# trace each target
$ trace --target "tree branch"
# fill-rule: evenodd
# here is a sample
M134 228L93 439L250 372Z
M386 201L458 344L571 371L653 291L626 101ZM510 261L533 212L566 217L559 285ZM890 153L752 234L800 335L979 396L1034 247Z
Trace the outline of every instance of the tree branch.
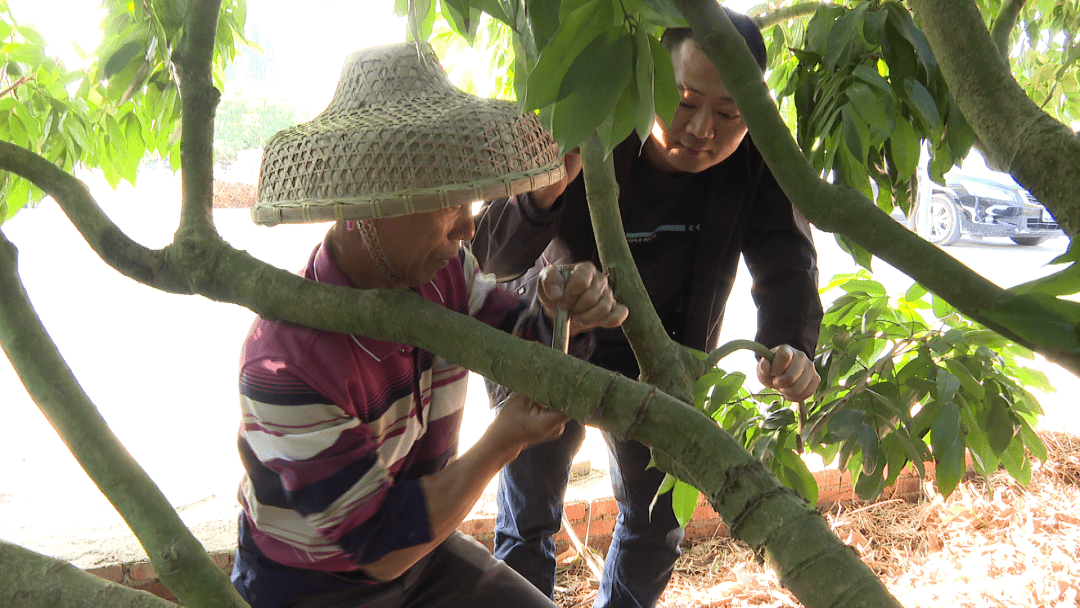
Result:
M814 14L819 8L834 7L839 5L829 2L803 2L795 5L769 10L755 14L751 17L755 24L760 29L764 29L795 18Z
M0 563L5 564L0 570L0 605L8 606L62 608L176 608L176 604L146 592L132 589L106 580L83 571L67 563L0 540Z
M984 24L974 0L912 0L910 4L917 15L946 81L961 110L981 142L989 163L1004 168L1053 213L1069 236L1076 236L1080 228L1080 199L1075 196L1076 175L1080 175L1080 139L1070 129L1039 109L1013 78L1008 65Z
M992 23L991 37L1001 57L1008 63L1010 49L1010 40L1012 32L1016 25L1020 13L1027 0L1005 0Z
M93 250L108 264L127 277L170 293L192 293L186 282L169 263L164 252L149 249L133 241L116 226L102 210L83 183L35 153L5 141L0 141L0 170L6 170L26 178L55 200Z
M612 155L604 152L599 136L594 132L581 145L582 165L591 220L602 265L611 278L618 301L628 307L630 315L622 327L639 364L641 380L688 403L693 403L692 383L708 369L684 347L673 340L664 328L645 289L626 240L618 202L619 187L615 175Z
M168 501L145 472L124 448L78 383L38 318L18 276L16 248L0 230L0 289L5 295L0 301L0 344L33 399L83 468L137 536L163 582L185 604L194 608L209 607L246 606L223 571L211 560L199 542L184 525Z
M173 55L182 103L182 132L181 147L183 198L180 229L177 242L217 234L212 218L213 196L213 153L214 117L221 93L212 84L212 70L215 38L222 0L193 0L188 3L183 36L178 49Z

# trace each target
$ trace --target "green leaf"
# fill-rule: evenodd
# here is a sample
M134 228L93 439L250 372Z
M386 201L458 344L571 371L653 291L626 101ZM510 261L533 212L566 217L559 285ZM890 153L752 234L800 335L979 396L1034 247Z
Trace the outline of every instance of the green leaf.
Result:
M1002 454L1002 460L1007 472L1023 486L1029 485L1031 479L1032 470L1030 461L1024 449L1023 444L1019 441L1014 441L1009 446Z
M837 413L829 423L828 428L830 434L834 436L836 441L842 441L857 436L863 424L864 414L860 411L850 409L846 409Z
M932 309L934 314L938 319L942 319L955 312L955 309L946 301L935 294L932 298Z
M888 95L892 95L892 90L887 80L875 69L869 65L865 64L859 64L854 68L852 73L856 78Z
M886 24L884 37L882 41L883 56L889 69L890 79L895 83L899 83L916 74L919 66L919 60L911 43L901 34L890 20Z
M592 44L576 60L567 72L563 87L569 95L555 105L552 116L552 133L563 151L573 150L608 117L631 80L632 36L622 25L610 30L596 39L599 44ZM576 84L572 89L567 83Z
M796 421L795 413L790 409L786 408L782 408L771 412L767 418L762 423L762 428L769 430L774 430L794 425Z
M787 487L795 491L813 507L817 504L819 490L815 478L799 455L790 449L777 450L773 468L780 481Z
M904 86L905 98L916 115L928 130L934 133L939 133L943 128L942 120L934 98L921 82L912 77L908 77L903 82Z
M666 124L670 124L680 101L680 97L672 66L670 55L658 40L650 36L649 41L653 59L653 82L654 88L653 93L655 114L661 118Z
M697 505L700 493L696 487L678 480L675 484L672 490L672 502L673 510L681 527L685 528L692 518Z
M850 293L862 293L876 295L886 295L885 287L879 282L871 279L851 279L839 284L840 288Z
M860 117L873 128L879 130L883 134L888 134L892 129L891 125L882 102L866 84L858 82L851 85L845 92L851 104Z
M941 362L959 381L965 392L980 400L985 397L985 389L974 376L970 370L960 360L948 358Z
M104 66L103 72L104 78L109 78L127 68L134 58L138 56L145 56L146 52L146 48L145 44L139 41L132 41L123 45L109 57Z
M443 0L442 4L443 8L442 12L447 22L454 31L466 39L472 45L478 24L478 19L473 19L474 11L469 0Z
M965 470L965 448L960 436L960 414L957 405L951 401L943 404L932 426L931 443L936 463L936 476L939 492L948 497L958 484Z
M12 112L8 114L8 126L10 135L11 143L24 148L29 148L29 140L27 128L17 113Z
M877 434L873 427L865 423L860 426L858 433L858 439L862 455L862 472L869 473L877 469L880 456L879 441Z
M635 82L637 86L637 105L634 118L634 130L641 142L647 141L652 129L656 114L654 104L654 86L655 74L653 57L648 33L643 27L637 26L634 30Z
M1018 430L1016 425L1009 413L1007 404L1003 398L999 396L990 400L986 425L986 432L990 446L994 453L1000 456L1013 440Z
M899 34L905 38L916 52L928 75L932 76L937 68L937 63L924 34L915 23L910 13L897 2L887 2L885 7L889 13L887 21Z
M842 107L844 139L848 149L856 159L865 159L869 151L869 126L849 104Z
M906 177L914 174L918 166L921 152L921 141L913 126L904 119L900 118L896 122L889 141L889 150L891 154L891 159L898 175Z
M559 12L560 4L559 0L526 0L526 9L536 46L541 49L545 48L553 38L559 27Z
M1045 348L1072 353L1080 353L1080 337L1077 332L1077 319L1080 319L1080 304L1070 301L1060 300L1044 294L1036 293L1027 293L1009 299L990 309L982 311L987 318L1011 330L1031 343L1040 345Z
M862 267L870 270L873 258L872 254L847 237L839 233L835 233L834 237L840 248L850 255L855 262Z
M849 11L835 21L830 30L823 56L823 67L830 72L837 70L837 64L846 64L851 53L851 45L856 31L861 22L861 18L866 8L862 10L855 10Z
M936 397L942 404L952 404L955 397L961 386L959 378L943 368L938 368L936 380Z
M648 21L664 27L687 27L686 21L682 14L671 0L640 0L641 4L640 10Z
M918 283L913 283L904 296L904 299L911 301L921 300L928 292L925 287Z
M553 104L561 98L563 80L572 64L582 55L583 50L602 34L611 31L615 16L612 3L605 0L591 0L569 14L547 46L542 49L534 67L528 74L526 94L523 100L523 110L537 109ZM592 58L586 56L586 61Z
M1053 274L1020 284L1009 289L1009 291L1016 294L1037 293L1055 296L1072 295L1080 292L1080 264L1072 263L1064 269Z

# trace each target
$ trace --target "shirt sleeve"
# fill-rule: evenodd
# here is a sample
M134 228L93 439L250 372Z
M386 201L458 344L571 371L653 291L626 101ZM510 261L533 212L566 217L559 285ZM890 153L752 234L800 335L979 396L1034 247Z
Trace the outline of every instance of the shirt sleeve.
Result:
M494 274L499 281L508 281L519 277L531 268L557 233L559 222L565 203L565 195L559 197L550 210L542 210L536 207L528 195L524 194L506 198L496 199L485 203L477 217L476 234L469 245L484 271Z
M793 206L770 174L762 183L743 242L743 256L753 279L751 293L758 310L758 330L756 340L769 348L788 343L813 359L823 314L818 288L817 258L809 223Z
M495 274L483 272L475 256L469 251L463 249L463 266L470 293L468 314L488 324L524 339L552 345L553 329L542 309L536 296L529 301L523 300L498 285ZM595 346L592 331L579 334L570 340L569 354L587 360Z

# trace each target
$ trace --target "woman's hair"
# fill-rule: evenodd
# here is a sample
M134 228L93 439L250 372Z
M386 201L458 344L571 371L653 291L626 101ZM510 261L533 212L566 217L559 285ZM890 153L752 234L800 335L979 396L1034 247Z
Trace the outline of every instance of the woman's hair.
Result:
M726 7L721 7L744 39L761 70L765 71L767 56L767 52L763 38L756 24L746 15L731 10ZM661 42L670 54L685 41L694 37L691 28L678 27L666 29L661 38Z

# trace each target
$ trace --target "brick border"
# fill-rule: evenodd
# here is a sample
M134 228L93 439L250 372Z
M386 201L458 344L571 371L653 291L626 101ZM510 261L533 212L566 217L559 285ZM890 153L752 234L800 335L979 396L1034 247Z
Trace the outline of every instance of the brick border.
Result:
M592 549L604 554L609 547L618 511L617 503L611 496L590 501L573 501L565 504L565 513L579 539ZM160 582L152 565L146 560L94 567L85 571L110 581L150 593L167 600L175 601L175 596ZM827 509L838 503L857 501L849 473L830 469L813 474L819 488L818 510ZM727 526L702 495L685 532L685 540L697 540L729 535ZM922 483L934 479L935 466L933 462L924 463L926 478L921 478L913 465L908 465L893 485L885 489L879 500L900 499L913 502L922 497ZM473 536L490 550L493 545L495 518L489 516L466 519L458 528L461 532ZM234 558L233 550L211 552L210 556L226 573L231 571ZM572 547L569 537L564 529L556 535L556 555L561 555Z

